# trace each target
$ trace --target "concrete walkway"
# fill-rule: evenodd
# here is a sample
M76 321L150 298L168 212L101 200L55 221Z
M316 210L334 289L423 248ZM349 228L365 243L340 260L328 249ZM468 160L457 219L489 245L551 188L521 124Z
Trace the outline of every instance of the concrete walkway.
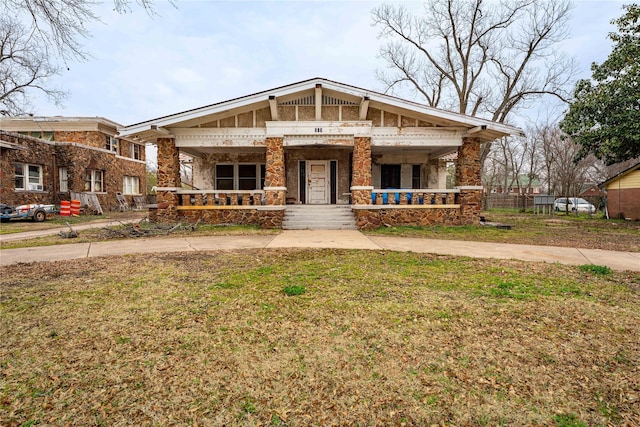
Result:
M4 266L21 262L56 261L92 257L143 253L229 250L249 248L321 248L387 250L485 258L510 259L578 265L586 264L605 265L614 270L621 271L625 270L640 271L640 253L542 246L461 241L375 236L368 236L353 230L286 230L274 236L207 236L128 239L124 240L14 249L5 249L0 251L0 265ZM57 234L55 230L48 230L50 234Z

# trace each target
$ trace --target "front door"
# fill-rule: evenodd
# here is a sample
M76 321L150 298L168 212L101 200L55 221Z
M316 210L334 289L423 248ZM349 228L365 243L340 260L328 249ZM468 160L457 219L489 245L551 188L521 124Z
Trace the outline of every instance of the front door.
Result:
M307 161L307 204L328 204L328 166L326 161Z

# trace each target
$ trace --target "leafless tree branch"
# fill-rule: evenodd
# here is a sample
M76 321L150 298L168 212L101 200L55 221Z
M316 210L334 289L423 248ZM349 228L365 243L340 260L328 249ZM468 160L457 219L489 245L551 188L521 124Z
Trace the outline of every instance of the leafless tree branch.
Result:
M385 60L389 71L385 73L387 88L409 87L424 98L431 106L451 108L465 114L485 116L504 123L513 112L545 94L565 101L568 97L569 84L576 71L574 60L561 57L555 46L567 37L566 25L571 8L570 0L550 2L539 0L505 0L500 3L486 2L482 0L427 0L422 15L414 16L403 6L383 4L372 11L373 22L380 29L379 36L389 41L380 51L380 57Z

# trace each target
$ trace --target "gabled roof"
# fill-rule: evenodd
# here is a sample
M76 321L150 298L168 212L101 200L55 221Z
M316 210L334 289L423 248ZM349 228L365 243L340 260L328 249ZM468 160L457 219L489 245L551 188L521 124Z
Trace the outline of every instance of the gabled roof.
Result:
M458 126L470 129L475 128L480 130L481 139L489 140L508 135L522 135L523 131L518 128L489 120L465 115L428 106L415 102L342 83L322 78L311 79L233 99L145 121L120 128L120 134L124 136L138 136L142 137L162 135L161 129L199 120L204 117L246 107L254 104L267 102L272 97L281 98L312 89L321 84L323 90L332 91L350 96L354 99L369 99L372 104L376 103L410 111L417 115L424 117L428 121L445 126Z
M600 188L604 188L610 183L622 178L624 176L629 174L636 170L640 170L640 162L637 163L619 173L605 181L600 184L599 185Z

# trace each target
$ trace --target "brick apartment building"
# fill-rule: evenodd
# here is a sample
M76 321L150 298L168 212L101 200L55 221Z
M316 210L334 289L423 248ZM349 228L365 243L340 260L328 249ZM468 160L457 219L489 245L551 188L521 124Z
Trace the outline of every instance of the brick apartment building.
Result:
M87 193L96 195L104 212L118 207L116 193L122 193L131 204L133 196L146 194L146 165L144 141L117 137L118 123L99 117L26 117L22 118L0 118L0 203L14 205L38 203L59 204L61 200L70 200L70 192Z

